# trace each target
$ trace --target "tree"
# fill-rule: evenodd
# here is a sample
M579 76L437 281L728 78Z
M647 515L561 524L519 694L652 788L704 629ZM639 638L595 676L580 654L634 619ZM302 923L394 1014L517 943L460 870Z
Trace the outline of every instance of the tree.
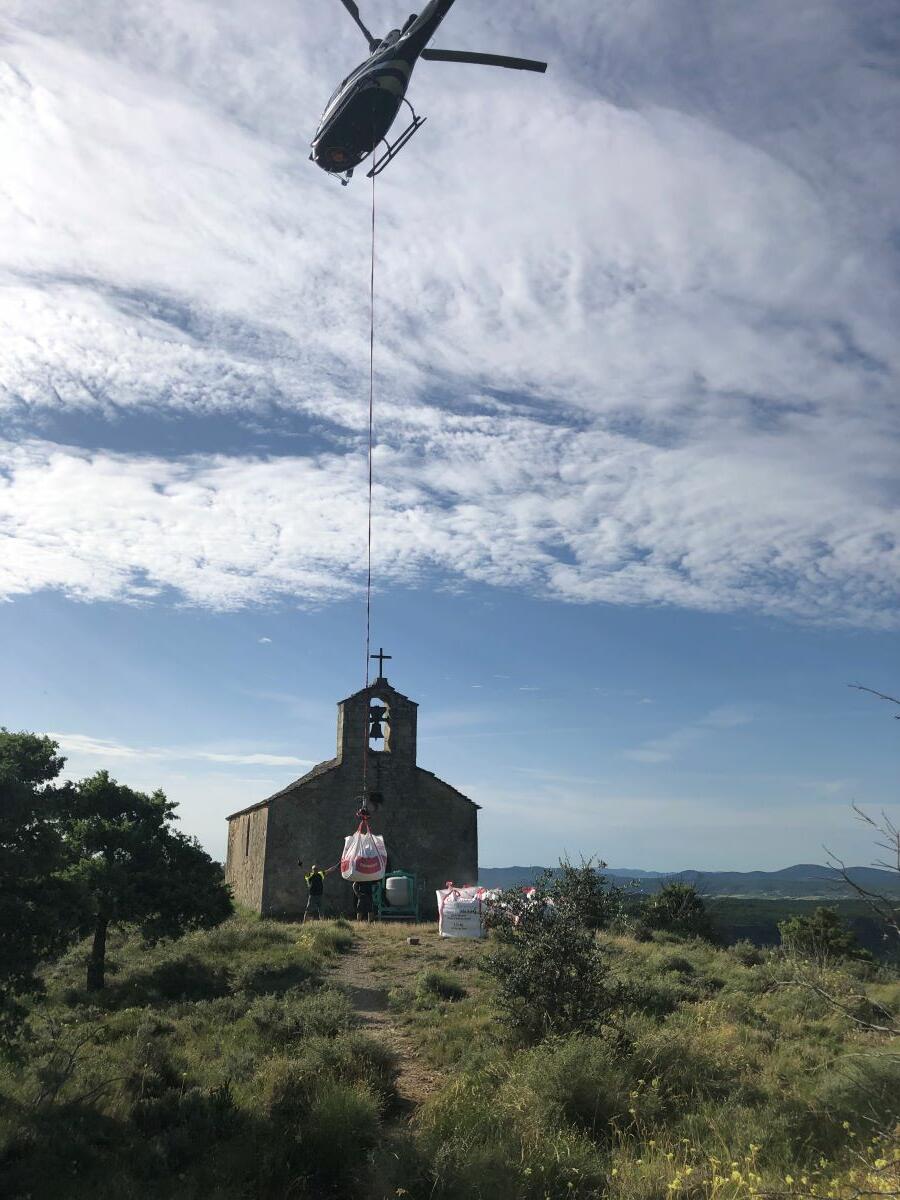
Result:
M778 923L783 948L792 956L811 960L821 966L843 959L871 960L872 955L861 947L855 935L847 928L834 908L821 906L816 908L812 914L799 914Z
M624 914L627 888L610 882L602 873L606 865L601 860L596 868L593 859L584 860L577 866L566 860L560 862L558 871L548 886L548 892L558 911L571 911L578 921L592 929L607 929Z
M711 928L704 901L693 884L671 881L663 885L660 890L648 900L641 915L642 924L647 928L689 936L711 938Z
M525 893L516 888L505 892L489 907L485 918L498 949L485 958L484 969L495 981L494 1004L504 1024L527 1041L536 1041L549 1034L567 1034L594 1029L611 1002L607 968L593 929L587 926L582 894L585 880L574 871L552 882L548 872L540 877L533 892Z
M87 989L98 990L105 986L106 946L110 926L135 924L148 942L181 935L191 929L215 927L232 913L231 893L222 880L220 868L195 840L172 828L176 806L159 790L149 796L114 781L106 770L78 783L68 797L63 824L64 837L76 860L69 874L80 883L90 898L93 939L87 970Z
M57 826L59 798L64 791L55 782L66 760L58 755L58 745L49 738L26 732L14 733L0 727L0 1036L7 1040L20 1023L25 1011L16 998L40 989L35 973L40 964L61 951L75 937L82 912L80 892L74 883L63 876L67 853Z

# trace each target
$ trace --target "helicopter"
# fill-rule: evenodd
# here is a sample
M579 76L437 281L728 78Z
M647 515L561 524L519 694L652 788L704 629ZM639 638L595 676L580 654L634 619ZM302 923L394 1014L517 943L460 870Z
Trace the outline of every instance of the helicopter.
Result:
M380 174L427 120L417 115L405 95L413 68L418 60L472 63L545 73L548 64L539 61L484 53L426 48L428 43L456 0L429 0L421 14L411 14L401 28L392 30L379 40L364 25L355 0L340 0L369 43L369 57L344 79L329 99L311 144L310 159L329 174L340 175L343 186L349 182L355 168L384 142L385 149L374 161L367 178ZM402 104L406 104L412 115L411 122L392 144L386 138Z

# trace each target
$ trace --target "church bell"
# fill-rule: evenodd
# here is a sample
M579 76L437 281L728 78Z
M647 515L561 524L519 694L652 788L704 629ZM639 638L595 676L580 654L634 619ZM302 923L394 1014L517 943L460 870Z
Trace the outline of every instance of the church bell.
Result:
M371 709L369 737L374 740L383 740L385 735L383 731L382 724L385 712L385 708L374 707Z

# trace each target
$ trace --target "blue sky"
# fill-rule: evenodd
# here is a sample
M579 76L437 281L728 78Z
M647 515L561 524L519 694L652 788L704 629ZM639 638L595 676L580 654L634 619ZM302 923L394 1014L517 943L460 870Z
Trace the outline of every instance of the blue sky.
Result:
M549 58L547 77L421 63L410 94L430 121L379 184L375 638L396 655L390 678L422 705L421 761L482 802L482 863L539 862L582 851L635 867L775 867L820 857L822 840L860 862L873 856L848 807L896 803L896 730L887 707L844 686L853 681L897 691L900 218L896 139L900 102L896 6L892 2L656 0L490 5L460 0L441 30L440 44ZM221 854L224 814L275 789L333 751L335 701L361 685L369 186L341 189L305 160L324 99L365 49L341 8L273 0L0 0L0 411L0 686L5 724L59 733L75 775L104 765L135 786L162 786L181 803L184 826ZM375 0L363 14L375 30L402 22L406 8Z

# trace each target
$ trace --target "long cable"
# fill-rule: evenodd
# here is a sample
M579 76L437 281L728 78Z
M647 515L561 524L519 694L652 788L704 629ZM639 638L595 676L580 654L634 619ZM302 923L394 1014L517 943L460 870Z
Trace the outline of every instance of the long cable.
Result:
M373 502L374 360L375 308L375 280L376 220L375 174L372 178L371 209L370 299L369 393L368 416L368 496L367 519L367 572L366 595L365 674L365 687L369 687L370 675L371 595L372 591L372 516ZM363 761L363 794L366 795L368 762L369 728L370 715L367 706L365 716L366 722Z

